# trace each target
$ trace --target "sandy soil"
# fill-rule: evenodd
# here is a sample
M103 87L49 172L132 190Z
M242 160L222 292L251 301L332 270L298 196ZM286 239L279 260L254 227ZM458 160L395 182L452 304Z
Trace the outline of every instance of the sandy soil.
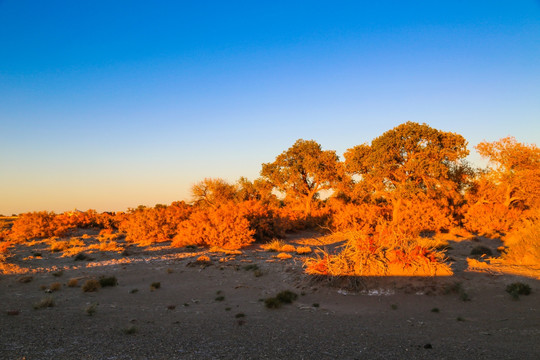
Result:
M540 359L540 281L533 278L502 273L497 274L468 271L466 259L472 247L480 243L495 250L499 243L481 238L479 242L466 241L452 242L448 255L453 259L454 276L443 278L418 278L346 279L331 282L324 279L316 279L303 274L301 256L282 261L256 244L238 255L210 253L211 265L199 265L195 260L205 249L188 250L164 248L146 249L131 247L126 257L113 252L91 254L93 261L79 261L47 251L44 244L17 247L10 262L29 269L30 274L0 275L0 359L328 359ZM76 278L81 286L87 279L113 275L118 279L118 286L102 288L95 292L83 292L81 287L67 287L68 280ZM267 309L263 301L283 290L290 290L299 295L297 300L278 309ZM506 285L518 281L526 283L532 287L532 294L514 300L505 291ZM294 244L313 244L315 234L308 233L289 237L288 241ZM34 309L34 305L47 296L54 299L54 307ZM48 294L45 289L55 282L61 282L61 289ZM30 282L20 282L25 276L33 276ZM27 258L37 252L41 253L41 258ZM155 281L160 283L158 290L150 287ZM93 315L88 314L89 307L96 309ZM258 271L251 268L246 265L257 265Z

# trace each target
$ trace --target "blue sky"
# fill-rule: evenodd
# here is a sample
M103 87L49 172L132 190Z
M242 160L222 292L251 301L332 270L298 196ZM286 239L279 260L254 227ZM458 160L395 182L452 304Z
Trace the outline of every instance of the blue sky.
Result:
M469 141L470 151L481 140L493 141L511 134L522 142L540 144L540 1L304 1L241 2L181 1L46 1L0 0L0 215L38 210L62 211L72 209L122 210L142 204L151 205L189 198L190 185L206 177L220 177L233 182L241 176L257 178L262 162L270 162L299 138L312 139L341 155L348 147L367 142L405 121L424 122L435 128L460 133Z

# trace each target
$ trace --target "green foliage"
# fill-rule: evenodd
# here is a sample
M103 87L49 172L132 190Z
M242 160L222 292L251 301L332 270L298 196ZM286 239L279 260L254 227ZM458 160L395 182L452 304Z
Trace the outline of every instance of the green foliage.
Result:
M101 287L113 287L117 285L118 283L117 278L114 276L103 276L99 278L99 283Z
M519 282L514 283L510 284L506 287L506 292L508 292L515 300L519 299L519 295L529 295L531 292L531 287L527 284Z

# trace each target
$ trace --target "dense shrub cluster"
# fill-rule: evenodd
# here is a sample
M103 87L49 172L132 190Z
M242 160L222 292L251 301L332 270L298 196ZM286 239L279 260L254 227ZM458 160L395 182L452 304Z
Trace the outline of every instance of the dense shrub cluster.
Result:
M173 246L180 247L191 245L205 245L218 247L231 250L240 248L251 244L254 240L253 236L255 231L250 229L250 222L239 212L239 208L230 202L215 209L199 209L194 211L187 220L181 223L171 245Z
M328 254L306 261L308 272L334 274L380 274L397 271L395 267L428 273L446 271L440 253L419 245L422 232L446 232L461 226L474 233L503 238L507 247L505 258L528 263L540 262L538 225L540 204L540 150L534 145L522 145L512 138L477 145L477 151L491 163L486 170L475 170L464 160L468 153L466 140L460 135L434 129L425 124L408 122L386 132L371 142L348 149L342 162L334 151L324 150L313 140L299 140L270 163L263 164L260 178L252 182L242 177L235 185L220 179L205 179L192 187L192 204L181 202L149 208L141 207L119 214L75 211L61 214L38 212L23 214L16 219L11 227L0 228L0 242L20 242L37 238L62 237L77 228L104 228L100 238L103 248L116 248L116 238L124 234L127 242L143 245L172 241L173 246L200 245L215 246L227 249L237 249L257 241L281 238L289 231L313 228L352 233L341 254ZM329 191L328 199L321 199L321 191ZM1 245L3 254L9 245ZM54 246L64 246L62 239Z

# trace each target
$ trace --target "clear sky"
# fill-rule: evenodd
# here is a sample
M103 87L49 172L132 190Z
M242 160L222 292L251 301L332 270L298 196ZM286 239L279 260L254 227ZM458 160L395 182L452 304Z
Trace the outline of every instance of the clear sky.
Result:
M326 149L336 150L340 156L349 147L367 142L405 121L424 122L435 128L460 133L469 141L470 151L481 140L493 141L511 134L522 142L540 144L540 1L242 1L53 1L0 0L0 215L39 210L65 211L70 209L125 210L140 204L149 205L188 199L190 185L206 177L220 177L233 182L241 176L256 179L263 162L270 162L299 138L316 140Z

